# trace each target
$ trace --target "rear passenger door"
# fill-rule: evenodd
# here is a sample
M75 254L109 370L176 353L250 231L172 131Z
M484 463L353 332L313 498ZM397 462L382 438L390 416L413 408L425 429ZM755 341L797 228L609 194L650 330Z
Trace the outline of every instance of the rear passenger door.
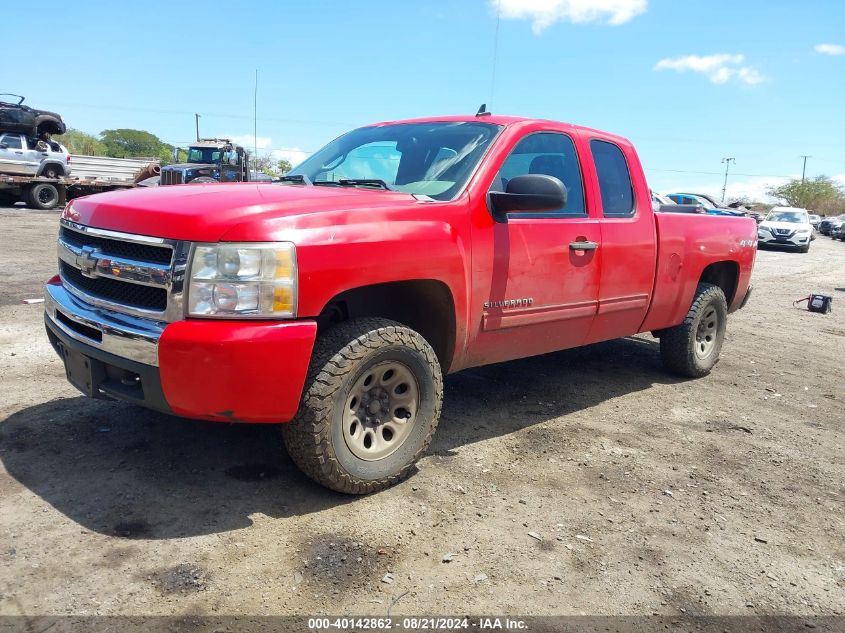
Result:
M592 200L601 229L602 255L602 267L598 300L598 312L588 336L589 343L635 334L644 320L650 303L654 280L657 253L655 224L650 203L650 196L636 155L630 146L623 147L612 140L591 137L589 145L595 177Z

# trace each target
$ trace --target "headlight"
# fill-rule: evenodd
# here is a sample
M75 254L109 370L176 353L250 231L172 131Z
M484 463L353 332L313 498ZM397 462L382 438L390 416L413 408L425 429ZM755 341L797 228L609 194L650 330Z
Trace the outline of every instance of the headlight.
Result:
M296 316L297 285L297 273L295 247L292 243L200 244L194 247L188 287L188 316L227 318L236 317L261 318L290 318Z

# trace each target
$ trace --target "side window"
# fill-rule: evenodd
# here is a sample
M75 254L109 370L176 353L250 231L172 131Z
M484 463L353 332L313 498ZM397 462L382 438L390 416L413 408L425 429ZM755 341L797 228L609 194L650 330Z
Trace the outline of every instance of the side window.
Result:
M19 135L5 134L0 139L0 143L3 143L7 145L9 149L22 149L21 139Z
M624 156L620 148L612 143L594 139L590 143L599 182L604 217L631 217L634 213L634 201L633 190L629 170Z
M572 139L567 134L543 132L529 135L520 141L506 159L491 186L492 191L505 191L509 180L517 176L531 174L543 174L558 178L563 184L567 192L567 203L562 209L542 213L562 213L575 216L586 216L584 201L583 187L579 163Z

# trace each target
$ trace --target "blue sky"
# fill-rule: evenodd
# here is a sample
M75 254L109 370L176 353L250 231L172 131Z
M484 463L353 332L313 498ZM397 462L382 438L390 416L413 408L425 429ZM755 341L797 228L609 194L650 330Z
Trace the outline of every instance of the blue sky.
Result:
M4 7L4 24L16 24L30 34L0 68L0 91L24 94L33 106L60 111L70 126L92 133L115 127L145 128L170 143L183 145L194 137L194 112L199 112L202 135L237 136L252 146L254 72L259 72L258 117L259 151L296 159L351 127L382 120L441 114L473 113L483 101L494 112L554 119L596 127L626 136L636 143L653 189L721 191L724 157L735 157L728 194L756 194L790 176L800 176L802 154L808 154L807 174L845 177L845 3L831 0L707 0L424 0L413 2L395 0L321 1L183 2L148 0L142 3L41 0L38 13L57 16L45 40L32 25L32 6L20 2ZM494 41L498 29L497 67L493 78Z

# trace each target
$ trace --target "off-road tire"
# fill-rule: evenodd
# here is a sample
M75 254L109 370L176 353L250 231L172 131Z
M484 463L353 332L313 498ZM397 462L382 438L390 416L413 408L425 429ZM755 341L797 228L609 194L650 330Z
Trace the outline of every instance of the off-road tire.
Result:
M808 253L810 248L810 245L808 244L806 245L801 247L799 250L800 253Z
M727 317L727 304L725 296L721 288L710 283L699 283L691 306L683 322L676 326L662 330L660 340L660 351L664 365L672 372L685 377L698 378L707 375L719 360L719 355L724 339ZM717 321L715 341L707 356L703 358L696 353L697 335L701 321L711 306L715 309Z
M396 322L381 318L361 318L340 323L317 337L298 413L292 421L283 425L283 436L289 455L304 473L319 484L336 491L351 494L369 494L392 486L410 475L415 463L427 449L437 425L442 405L443 383L440 365L432 348L420 334ZM419 389L419 402L412 431L396 452L375 462L359 459L349 449L343 435L343 413L350 389L363 374L379 362L397 360L407 365L417 382Z
M56 207L59 201L59 193L57 188L51 183L38 183L29 187L25 193L25 202L29 207L41 210L50 210Z

